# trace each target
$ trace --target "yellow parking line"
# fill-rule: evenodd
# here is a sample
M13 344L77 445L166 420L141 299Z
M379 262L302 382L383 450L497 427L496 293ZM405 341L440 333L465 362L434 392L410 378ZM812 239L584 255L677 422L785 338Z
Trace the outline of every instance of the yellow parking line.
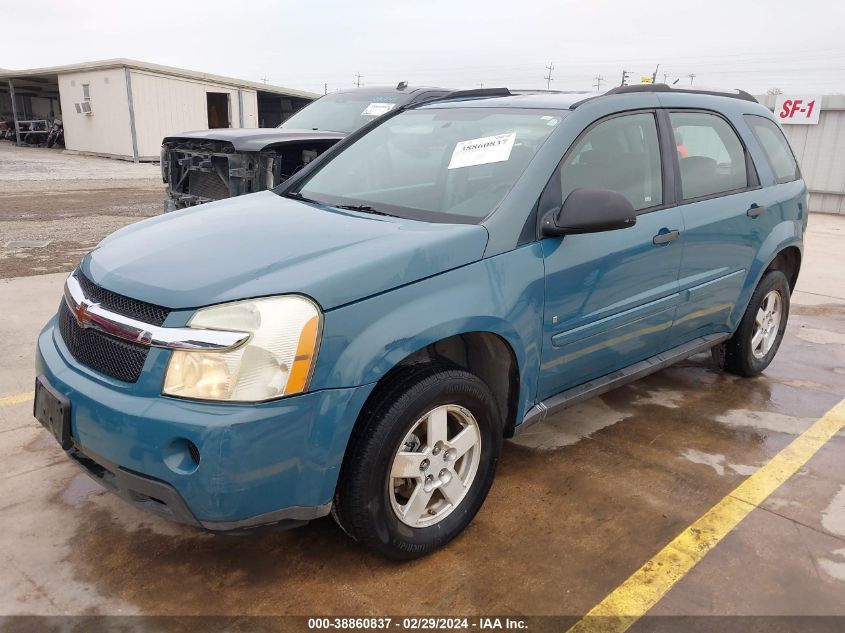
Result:
M828 440L845 427L845 400L843 400L741 484L698 519L613 591L571 628L568 633L602 632L623 633L650 609L710 551L749 514L805 464Z
M34 392L30 391L31 392L27 392L9 396L0 397L0 408L2 407L9 406L26 402L32 400L34 396Z

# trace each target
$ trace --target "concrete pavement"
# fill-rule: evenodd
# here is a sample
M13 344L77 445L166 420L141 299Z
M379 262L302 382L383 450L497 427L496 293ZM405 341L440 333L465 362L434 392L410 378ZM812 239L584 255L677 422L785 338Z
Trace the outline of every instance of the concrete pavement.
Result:
M505 446L499 474L487 501L468 531L438 554L405 565L389 564L357 548L328 518L290 532L265 532L241 538L206 535L138 511L105 492L72 464L31 416L31 401L0 406L0 614L215 614L233 617L248 614L478 614L573 615L585 613L671 540L845 396L845 276L842 253L845 248L845 217L812 215L805 258L785 339L777 358L762 377L742 380L716 371L705 354L562 413ZM729 614L845 614L845 434L839 433L672 589L653 611L662 615ZM64 273L0 281L0 305L5 306L0 327L0 399L31 390L33 346L39 328L57 308Z

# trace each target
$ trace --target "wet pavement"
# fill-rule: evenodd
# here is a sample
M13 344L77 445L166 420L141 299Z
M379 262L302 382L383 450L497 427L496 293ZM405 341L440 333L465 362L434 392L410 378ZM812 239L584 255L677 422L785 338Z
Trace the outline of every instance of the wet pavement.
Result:
M585 613L665 545L845 397L845 281L840 252L845 244L845 218L812 216L807 257L786 334L777 358L763 376L745 380L716 371L707 353L561 413L505 445L499 473L485 505L465 533L441 551L422 560L401 564L386 562L360 549L328 518L289 532L263 532L241 537L208 535L140 512L107 493L78 470L31 417L31 401L0 406L0 602L0 614L207 614L235 616L255 614L340 615L363 614L449 614L576 615ZM652 612L664 615L845 615L845 433L840 432L671 590ZM32 347L37 330L57 306L63 274L0 281L0 305L20 296L29 297L29 314L0 321L0 351L6 360L0 371L0 399L30 388Z

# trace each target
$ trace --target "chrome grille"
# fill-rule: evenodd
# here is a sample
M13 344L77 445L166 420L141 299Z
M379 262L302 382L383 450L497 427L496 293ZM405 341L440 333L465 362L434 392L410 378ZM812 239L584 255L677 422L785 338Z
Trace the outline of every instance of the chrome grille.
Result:
M138 380L146 360L149 348L145 346L127 342L109 336L92 329L80 327L66 303L62 302L59 312L59 330L66 346L71 354L77 361L94 370L122 381L133 383Z
M92 282L80 272L75 274L86 298L93 302L99 303L105 308L122 315L153 325L161 326L171 311L168 308L132 299L98 286Z

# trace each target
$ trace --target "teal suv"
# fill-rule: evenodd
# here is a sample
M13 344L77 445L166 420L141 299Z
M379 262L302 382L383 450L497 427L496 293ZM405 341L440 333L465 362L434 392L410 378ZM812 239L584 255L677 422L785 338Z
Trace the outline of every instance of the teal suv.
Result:
M210 531L242 531L263 525L294 526L331 513L351 538L389 558L407 559L427 554L461 533L482 505L493 480L503 440L562 408L706 350L725 371L749 377L764 370L779 350L802 257L807 191L790 148L771 113L745 92L716 93L655 86L617 88L603 95L512 94L504 89L455 93L445 100L395 108L331 148L277 188L152 218L124 228L101 242L68 278L58 312L38 338L35 414L73 459L106 487L138 507Z

